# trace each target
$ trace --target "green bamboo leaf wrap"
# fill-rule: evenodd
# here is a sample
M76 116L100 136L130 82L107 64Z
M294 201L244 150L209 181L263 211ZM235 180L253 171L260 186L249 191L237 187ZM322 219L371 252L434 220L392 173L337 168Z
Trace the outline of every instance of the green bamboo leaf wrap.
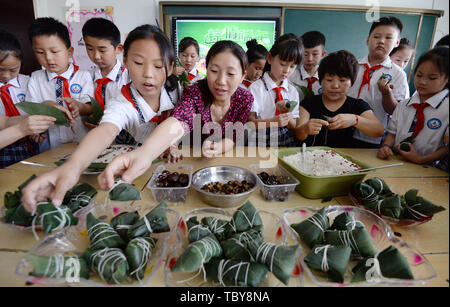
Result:
M74 260L78 262L79 266L79 278L89 279L89 271L87 263L84 258L76 256L67 256L58 254L51 256L46 256L31 254L26 254L25 258L32 263L33 270L28 275L39 277L54 278L65 278L68 271L72 266L68 260Z
M69 127L70 125L65 115L62 111L57 108L53 106L47 105L43 103L21 102L15 105L23 111L31 115L42 115L54 117L56 120L54 125L60 125L64 126Z

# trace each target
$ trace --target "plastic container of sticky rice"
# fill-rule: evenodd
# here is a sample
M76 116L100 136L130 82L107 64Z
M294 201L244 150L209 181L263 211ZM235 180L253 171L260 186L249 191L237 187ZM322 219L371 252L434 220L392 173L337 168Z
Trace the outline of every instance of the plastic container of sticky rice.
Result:
M353 173L350 172L360 169L371 168L371 166L365 163L359 161L350 156L340 152L332 148L323 146L308 147L304 159L302 156L302 148L296 147L282 149L278 149L276 153L279 163L283 166L302 183L296 187L296 191L306 198L314 199L347 195L351 188L352 184L363 180L370 171Z

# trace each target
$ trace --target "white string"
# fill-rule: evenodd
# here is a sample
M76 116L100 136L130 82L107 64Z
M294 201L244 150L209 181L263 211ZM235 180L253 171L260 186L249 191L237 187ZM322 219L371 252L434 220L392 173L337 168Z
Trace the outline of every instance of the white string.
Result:
M121 261L125 261L127 265L126 258L121 249L115 248L104 248L93 253L90 258L93 268L96 258L100 258L96 268L97 271L103 281L107 282L104 275L105 270L107 265L110 264L110 269L112 277L115 283L119 285L119 282L114 275L116 264Z
M237 267L236 273L234 277L235 286L238 286L238 278L240 270L243 265L247 265L247 267L244 279L244 284L247 285L248 279L248 273L250 265L250 263L241 261L239 263L232 265L227 268L226 269L227 264L231 261L228 259L223 259L219 261L218 272L218 278L219 284L225 287L226 285L223 279L226 274L232 270Z
M326 219L321 214L317 214L317 216L319 216L322 221L321 221L314 215L307 219L307 221L311 222L313 224L317 227L323 232L325 231ZM325 223L324 224L323 226L321 222Z
M35 215L32 221L32 231L34 236L37 241L39 240L39 236L37 235L36 228L36 219L39 219L39 224L43 226L43 221L45 216L56 213L60 215L56 215L55 218L59 222L58 226L53 229L52 232L64 228L67 222L70 221L70 217L68 212L69 208L65 207L64 209L54 206L55 210L43 213L39 215L40 216ZM41 202L37 203L36 207L43 204L48 204L48 202Z
M57 254L50 257L45 270L44 275L45 277L52 278L60 278L63 276L64 266L64 256L59 254ZM55 268L53 273L50 275L48 275L51 267L52 260L54 260L55 264Z
M108 193L110 192L120 184L124 183L128 183L124 181L120 178L118 179L117 180L112 187L108 192Z
M194 238L198 238L195 240L199 240L200 236L200 230L205 230L209 232L210 233L211 233L210 229L207 227L203 226L200 224L192 226L189 230L189 234L190 236L191 232L197 230L197 236Z
M89 237L90 237L91 241L91 247L93 248L97 245L104 240L115 237L119 237L119 236L116 232L109 224L104 222L100 222L92 226L91 228L87 229ZM104 237L99 240L96 239L101 235L105 234L106 233L111 235Z
M266 263L266 260L269 254L271 248L274 247L270 261L270 270L272 273L273 269L273 264L275 253L279 246L273 243L267 242L263 242L258 248L257 250L256 261L258 261L260 255L261 255L261 259L259 260L263 263Z
M143 219L147 228L151 234L152 232L153 234L153 231L151 227L150 223L147 218L148 217L144 216Z
M359 248L353 234L353 230L351 231L338 231L337 230L339 239L343 245L348 246L359 255L361 255Z
M421 203L419 203L411 206L406 206L406 209L412 214L414 218L418 219L423 218L427 218L428 216L412 208L421 205Z
M141 270L146 268L147 264L152 252L152 248L154 247L154 244L148 241L141 237L139 237L130 241L129 244L132 243L136 243L137 246L141 249L143 254L141 258L141 261L136 269L129 274L131 275L136 274L137 279L139 283L142 283L138 273Z
M314 253L317 254L323 251L323 255L321 265L321 270L324 272L328 272L329 268L327 256L327 252L331 245L326 245L324 246L318 247L314 249Z
M248 224L249 224L250 228L253 228L255 219L258 213L259 212L255 211L251 220L248 217L244 211L240 209L239 208L236 212L236 217L240 212L244 217ZM232 224L233 230L236 231L236 229L234 217L232 219Z

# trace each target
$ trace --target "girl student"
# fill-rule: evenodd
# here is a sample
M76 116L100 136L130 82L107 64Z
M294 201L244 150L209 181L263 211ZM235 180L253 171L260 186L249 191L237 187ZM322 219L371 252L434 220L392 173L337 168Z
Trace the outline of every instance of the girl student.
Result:
M267 60L262 78L254 82L250 87L250 91L254 97L254 103L250 114L249 119L257 129L265 128L266 146L294 146L298 145L298 141L293 131L298 126L299 110L299 95L297 89L288 81L288 77L293 73L297 65L301 63L303 51L303 46L300 38L294 34L285 34L277 39L267 55ZM252 145L260 143L255 134L262 135L254 129L253 133L249 133L248 145ZM291 112L286 104L288 100L298 102ZM275 132L279 134L275 140ZM278 127L268 127L274 125Z
M175 54L167 37L160 29L152 25L142 25L130 32L124 44L124 63L128 70L131 82L123 87L117 96L109 100L102 118L98 126L90 131L83 139L68 161L54 170L38 177L30 186L29 193L40 198L52 198L56 206L60 205L66 191L76 184L83 170L106 148L111 144L122 129L126 129L138 142L142 142L153 129L167 118L177 101L177 82L175 76L171 76L176 59Z
M347 91L355 81L358 69L358 63L354 55L349 52L344 50L340 50L329 55L322 60L318 69L319 81L322 87L322 94L307 98L302 101L300 108L300 122L299 126L296 130L296 134L299 139L305 141L308 146L325 146L346 148L347 147L353 147L354 140L353 135L355 129L359 129L369 136L374 137L379 137L383 136L384 132L383 126L374 114L371 108L365 101L347 96Z
M410 60L414 54L414 47L410 41L406 38L401 38L399 45L393 49L389 55L392 61L393 62L399 66L404 70L408 64Z
M245 76L243 81L241 85L243 88L248 89L252 83L261 78L266 63L267 49L262 45L257 43L256 38L246 42L247 50L246 55L247 53L248 63L246 69Z
M385 159L397 152L406 160L419 164L428 164L441 158L449 152L448 142L449 124L449 54L449 47L436 47L423 54L419 59L415 69L414 82L416 92L408 99L401 101L395 110L387 130L388 134L378 152L378 158Z
M200 80L204 79L206 77L198 71L197 66L200 56L200 51L198 42L194 38L190 37L184 37L180 42L178 48L178 55L180 62L181 66L177 66L175 69L175 75L180 76L184 71L189 81L187 85L191 85Z
M0 30L0 129L2 132L0 139L0 168L2 168L30 157L39 153L39 147L38 143L43 141L43 137L38 134L45 131L55 122L55 118L47 116L28 116L15 105L25 99L29 77L19 73L23 57L21 47L19 42L14 35L6 31Z
M234 143L239 141L243 136L244 125L247 121L253 101L253 97L250 93L239 86L243 80L246 61L245 51L237 43L230 41L219 41L212 46L206 57L207 78L185 89L182 98L173 111L171 116L159 125L143 143L142 146L129 153L116 157L98 178L101 189L110 189L114 183L114 176L121 175L122 180L131 182L147 170L151 165L153 159L157 157L166 149L194 129L194 115L199 114L203 131L208 130L204 136L208 136L203 142L203 152L206 157L214 157L233 149ZM23 200L27 210L32 210L40 197L39 189L47 189L47 196L52 197L54 205L59 205L64 194L58 191L67 190L68 185L64 182L57 184L56 188L52 187L48 179L38 179L29 184L24 192ZM242 129L229 128L235 123L239 124ZM221 138L216 138L216 128L220 129ZM214 126L214 134L209 133L208 127Z

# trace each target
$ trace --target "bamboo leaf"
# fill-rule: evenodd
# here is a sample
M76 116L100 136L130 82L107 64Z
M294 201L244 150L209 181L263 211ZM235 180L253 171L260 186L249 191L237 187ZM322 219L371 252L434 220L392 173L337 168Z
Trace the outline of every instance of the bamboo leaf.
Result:
M15 105L23 111L31 115L42 115L54 117L56 120L54 125L61 125L69 127L70 125L64 113L56 107L41 103L26 102L22 102Z

